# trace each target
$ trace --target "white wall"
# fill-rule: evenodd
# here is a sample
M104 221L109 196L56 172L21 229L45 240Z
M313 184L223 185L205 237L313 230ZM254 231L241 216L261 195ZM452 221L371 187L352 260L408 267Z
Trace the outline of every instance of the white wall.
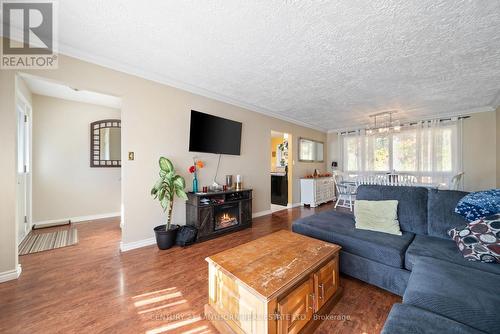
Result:
M121 168L90 168L90 122L106 119L120 119L121 115L119 110L96 105L59 99L45 96L33 95L33 160L32 164L33 180L33 221L38 222L50 220L60 220L77 217L99 215L120 212L120 182Z
M497 159L496 138L496 133L498 130L496 124L496 112L473 113L469 119L464 120L463 127L463 152L464 186L466 191L473 191L496 188L496 163Z
M465 172L464 183L465 190L470 191L474 191L495 188L497 183L497 167L497 162L499 158L497 155L497 134L500 129L497 126L497 112L483 112L471 114L471 117L463 121L463 171ZM342 158L339 152L338 133L328 133L327 139L328 143L328 165L333 161L338 161L340 170L342 167Z
M181 175L191 184L191 178L186 169L192 162L193 153L188 152L189 124L190 110L192 109L243 122L241 156L224 156L221 161L220 180L227 174L243 174L245 187L254 188L253 212L270 210L270 175L269 150L271 129L291 134L293 139L293 156L297 156L297 138L304 137L326 142L325 133L253 112L249 110L157 83L68 57L60 54L58 70L31 70L26 73L58 81L73 87L122 97L122 175L123 219L122 241L127 243L153 238L153 227L164 222L165 216L160 207L150 196L150 189L158 175L157 159L162 155L171 159ZM15 224L13 218L15 210L15 126L13 102L14 98L14 81L15 71L2 71L0 109L2 113L0 121L2 143L6 145L0 166L7 171L0 176L0 185L7 200L2 202L0 245L7 250L0 255L0 268L11 268L16 260L15 251ZM296 161L294 168L293 202L298 203L300 197L299 178L315 169L325 170L325 163L303 163ZM199 158L205 161L207 166L200 174L200 185L210 184L215 171L218 156L211 154L198 154ZM177 200L174 209L174 222L183 224L185 220L185 204ZM135 161L126 160L128 150L135 152Z
M18 265L16 210L16 123L15 100L15 75L14 71L0 70L0 143L1 147L0 162L0 265L0 274L16 270Z

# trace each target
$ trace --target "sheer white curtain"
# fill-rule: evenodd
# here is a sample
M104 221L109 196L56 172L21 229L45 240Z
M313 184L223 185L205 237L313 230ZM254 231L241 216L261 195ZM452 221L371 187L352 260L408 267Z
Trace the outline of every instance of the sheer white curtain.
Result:
M441 183L448 184L451 178L462 170L461 145L461 120L454 119L449 121L436 120L419 122L409 126L402 127L400 131L367 133L363 130L352 132L348 134L342 134L341 146L343 170L348 173L361 175L394 172L415 175L420 182L429 183Z

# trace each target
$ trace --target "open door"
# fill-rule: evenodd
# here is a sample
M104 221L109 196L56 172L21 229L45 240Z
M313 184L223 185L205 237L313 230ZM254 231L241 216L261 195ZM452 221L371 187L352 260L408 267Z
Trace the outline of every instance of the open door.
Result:
M19 244L26 236L29 233L31 221L31 187L30 144L31 140L30 136L31 130L31 106L19 98L16 103L17 123L17 210L18 236L17 240Z
M292 206L292 187L293 179L292 175L293 171L292 146L292 139L290 134L272 130L271 131L270 161L271 173L271 211L274 212L282 210Z

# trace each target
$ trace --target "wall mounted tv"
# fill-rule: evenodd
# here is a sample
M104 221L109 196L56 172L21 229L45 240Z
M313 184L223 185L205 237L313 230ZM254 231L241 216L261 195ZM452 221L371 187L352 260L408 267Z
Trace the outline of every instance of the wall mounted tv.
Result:
M189 147L189 151L194 152L200 152L220 154L240 155L241 139L242 123L192 110L191 111L190 134Z

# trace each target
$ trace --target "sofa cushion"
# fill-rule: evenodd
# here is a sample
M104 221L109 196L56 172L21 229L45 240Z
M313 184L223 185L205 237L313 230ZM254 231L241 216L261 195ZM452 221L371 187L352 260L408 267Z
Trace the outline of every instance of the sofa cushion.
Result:
M492 190L481 191L470 193L460 200L457 205L455 212L461 215L466 219L471 222L481 218L489 216L500 212L500 189L490 189Z
M394 200L380 201L376 201L356 200L354 209L355 219L355 228L360 229L369 230L398 235L402 235L399 225L397 214L397 210L398 202Z
M409 270L413 270L414 264L419 258L428 257L443 260L454 263L459 265L493 273L500 274L500 265L492 263L485 263L469 261L463 257L454 241L450 239L446 240L440 238L420 235L416 235L406 252L405 259L405 268Z
M402 297L407 286L411 272L402 268L397 268L380 263L361 256L355 255L341 250L340 255L340 270L342 273L389 291Z
M398 268L403 268L404 254L415 234L403 232L401 236L372 231L355 229L354 217L350 214L337 212L330 210L307 217L295 221L292 225L292 231L340 245L344 251L367 258L374 261Z
M358 187L356 200L398 200L398 218L401 230L417 234L427 234L427 206L428 192L427 188L419 187L386 186L374 185L363 185Z
M394 304L390 312L382 330L381 334L399 334L403 333L422 334L427 334L431 333L438 334L446 333L463 334L481 334L482 332L463 324L434 313L406 304Z
M411 273L408 285L403 297L403 302L438 314L464 324L489 333L500 333L500 294L499 275L469 268L465 271L463 266L430 258L422 258L416 262Z
M448 190L444 190L430 189L428 192L428 235L445 239L449 239L447 231L453 228L465 225L467 222L463 217L455 212L456 205L464 196L468 194L467 192Z
M458 248L465 258L470 261L478 261L488 263L495 263L500 264L500 213L492 216L480 219L467 225L462 228L454 228L449 231L449 235L456 243Z

